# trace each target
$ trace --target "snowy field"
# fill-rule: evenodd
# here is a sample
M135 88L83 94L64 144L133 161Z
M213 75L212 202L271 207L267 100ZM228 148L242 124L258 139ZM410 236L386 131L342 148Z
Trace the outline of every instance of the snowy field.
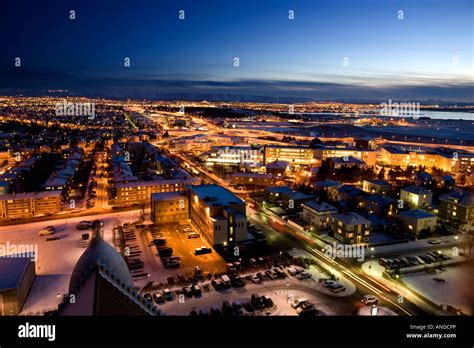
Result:
M436 274L428 274L424 273L420 274L403 276L402 281L412 290L423 295L433 302L439 305L450 305L468 315L473 315L473 309L474 299L472 291L472 286L474 283L474 266L463 265L462 266L450 267L443 270L437 270ZM432 278L443 279L444 282L436 281Z
M89 243L81 239L81 234L89 231L76 231L76 224L81 221L99 219L104 222L104 239L112 245L112 230L114 226L122 223L136 221L139 217L140 210L131 211L92 216L39 222L27 224L0 227L0 245L9 242L9 245L28 244L34 244L37 248L38 252L36 266L36 272L37 276L22 310L21 314L39 314L45 311L57 308L59 301L58 295L67 293L71 274L77 261ZM38 236L38 230L51 225L55 226L56 230L55 236L60 237L60 240L46 241L47 236Z

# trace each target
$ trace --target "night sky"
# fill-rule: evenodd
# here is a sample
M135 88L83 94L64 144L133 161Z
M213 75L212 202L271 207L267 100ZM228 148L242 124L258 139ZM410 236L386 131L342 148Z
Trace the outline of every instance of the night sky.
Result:
M48 1L0 0L0 94L25 93L29 94L42 93L49 89L67 89L72 94L96 95L113 97L164 98L171 96L189 98L216 96L242 98L291 98L309 100L381 100L392 99L461 101L474 103L473 60L473 0L467 0L323 0L192 0L144 1L68 0ZM76 20L69 19L69 10L75 10ZM16 57L21 57L21 67L14 67ZM124 57L130 57L130 67L124 67ZM180 9L185 11L185 20L178 19ZM234 67L234 57L239 57L240 67ZM290 10L294 10L294 20L287 18ZM403 19L398 19L399 10L403 10Z

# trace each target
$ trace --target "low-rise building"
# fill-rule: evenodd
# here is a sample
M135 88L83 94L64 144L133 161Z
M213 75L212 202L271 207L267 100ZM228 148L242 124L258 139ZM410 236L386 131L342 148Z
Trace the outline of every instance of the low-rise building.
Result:
M412 185L401 189L400 194L400 199L411 207L416 208L420 208L424 207L431 206L433 196L432 192L420 186Z
M180 192L175 192L153 193L151 196L151 218L156 223L166 223L177 222L189 219L189 201L186 192Z
M277 161L283 161L287 162L291 164L302 165L309 165L315 163L316 161L314 158L314 150L306 146L295 146L273 145L266 145L264 148L264 163L269 163Z
M123 182L115 184L116 196L112 205L119 206L129 206L137 204L148 206L150 203L151 194L155 193L170 192L183 191L189 185L197 185L201 182L198 178L188 177L190 178L178 179L167 179L155 180L140 182Z
M390 185L387 181L383 180L363 180L363 191L364 191L371 194L378 194L387 195L390 190Z
M439 201L439 217L445 222L452 223L453 227L458 227L462 225L469 224L474 221L474 194L464 191L453 191L440 196Z
M269 186L273 184L273 175L269 174L251 173L243 173L239 172L231 175L231 184L236 186L243 185L245 186L248 185L263 187Z
M62 195L61 191L42 191L40 192L21 193L13 194L9 194L0 196L0 219L6 220L33 217L42 214L51 214L61 212L61 201Z
M338 212L337 208L325 202L321 202L314 200L303 203L303 212L302 216L303 220L312 226L319 228L327 228L331 227L332 223L332 219L334 215Z
M370 235L371 229L371 222L362 216L358 214L353 212L347 213L341 213L334 216L333 221L333 229L334 237L342 243L347 244L355 244L368 243Z
M35 268L35 262L33 262L31 257L20 257L20 255L11 255L5 256L3 255L0 259L0 315L3 316L19 315L27 297L29 291L34 281L36 275Z
M420 232L424 230L433 231L436 229L437 221L437 217L432 214L422 210L417 209L415 210L410 210L401 212L398 216L398 218L402 225L404 229L412 235L417 236Z

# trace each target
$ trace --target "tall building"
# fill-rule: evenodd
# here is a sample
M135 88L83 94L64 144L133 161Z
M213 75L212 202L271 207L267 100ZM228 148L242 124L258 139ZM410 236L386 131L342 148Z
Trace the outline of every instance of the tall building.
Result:
M247 230L246 203L223 187L216 185L198 185L196 186L189 186L190 217L193 224L204 238L212 245L230 245L247 239Z

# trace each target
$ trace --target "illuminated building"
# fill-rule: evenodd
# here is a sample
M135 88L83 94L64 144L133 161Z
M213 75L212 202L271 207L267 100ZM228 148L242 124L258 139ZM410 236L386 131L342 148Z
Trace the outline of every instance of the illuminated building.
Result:
M247 146L213 146L208 153L202 155L206 157L206 161L210 163L225 164L236 164L234 165L242 164L257 165L261 163L263 158L262 154L260 149L255 148Z
M314 158L313 149L308 147L300 146L292 146L270 145L266 145L264 148L264 163L269 163L277 161L285 161L291 164L303 164L307 165L315 163L316 161Z
M363 191L372 194L376 193L380 194L385 195L390 191L390 184L387 182L383 180L363 180Z
M409 211L404 211L399 214L398 218L406 231L415 236L416 236L423 230L434 231L436 227L437 223L437 217L430 213L426 212L422 210L407 210Z
M130 182L126 183L122 182L115 185L116 195L113 205L120 206L128 206L138 204L148 206L150 203L151 194L155 193L170 192L183 191L187 185L198 185L200 182L199 178L191 178L175 179L165 179L140 182Z
M468 192L462 191L454 191L440 196L439 201L439 217L445 221L452 223L456 226L472 223L474 220L474 194Z
M302 216L304 221L315 227L320 228L329 228L332 224L332 219L334 215L338 213L338 209L328 203L320 202L313 200L303 203L303 214Z
M183 192L166 192L164 193L155 193L151 195L151 218L156 223L164 223L177 222L189 219L189 204L187 194Z
M189 187L190 214L192 223L198 230L203 238L212 245L230 245L247 239L247 230L246 203L223 187L216 185L199 185Z
M431 206L433 196L432 192L419 186L413 185L401 189L400 194L400 199L411 207L415 208L419 208L429 206Z
M397 148L393 146L379 147L379 160L384 164L391 166L397 166L404 168L411 166L415 167L422 166L426 167L427 170L431 170L432 166L446 171L451 172L456 163L453 156L450 156L434 151L420 149L416 150L410 150Z
M329 158L347 158L353 157L358 158L364 161L366 165L370 167L375 166L376 162L376 152L371 150L367 150L344 148L331 148L322 147L314 149L314 157L318 159L325 160Z
M239 173L241 172L232 174L231 179L231 184L236 186L241 185L250 185L264 187L269 186L273 184L273 175L269 174L249 173Z
M0 196L0 218L4 220L12 219L33 217L42 214L49 214L61 212L61 191L43 191L37 193L35 192L27 193L9 194Z
M333 229L334 237L342 243L347 244L355 244L368 243L370 235L371 229L371 222L360 215L353 212L343 213L335 215L333 219Z

